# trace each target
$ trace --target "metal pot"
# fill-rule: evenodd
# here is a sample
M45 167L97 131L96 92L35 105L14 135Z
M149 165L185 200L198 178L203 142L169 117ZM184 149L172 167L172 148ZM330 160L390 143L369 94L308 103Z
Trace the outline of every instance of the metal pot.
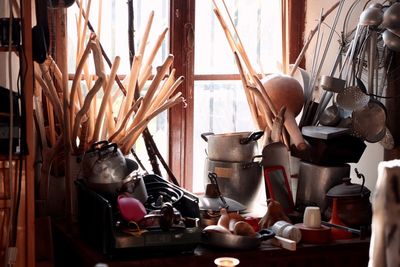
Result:
M370 225L372 217L372 209L371 204L369 200L371 192L369 189L364 186L365 179L363 175L358 173L356 168L357 176L363 179L362 184L355 184L351 183L351 178L343 178L343 183L332 188L327 192L326 196L332 199L336 199L337 207L337 212L340 220L347 226L357 228L357 227Z
M326 194L332 187L340 184L343 177L348 177L350 174L350 165L346 164L331 166L323 166L303 161L300 162L296 199L296 206L302 211L307 206L319 206L323 215L325 211L329 206L328 199L326 198Z
M218 247L225 248L241 250L254 249L259 247L262 241L267 240L274 237L275 235L273 231L266 229L264 229L258 232L257 232L255 236L243 236L239 235L222 233L211 231L202 231L202 240L205 244Z
M212 160L234 162L247 162L251 160L257 153L257 141L263 134L262 130L257 132L239 132L219 134L209 133L204 133L200 135L208 144L207 152L208 154L208 158Z
M218 184L221 194L225 197L231 198L243 204L249 208L252 204L257 196L262 184L262 168L258 162L230 162L210 160L206 158L205 163L205 186L208 182L208 176L209 172L215 173L218 177Z

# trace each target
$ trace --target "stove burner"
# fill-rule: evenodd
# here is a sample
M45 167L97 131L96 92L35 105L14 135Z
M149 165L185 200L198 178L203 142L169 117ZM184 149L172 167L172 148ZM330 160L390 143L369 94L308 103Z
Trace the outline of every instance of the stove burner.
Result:
M167 183L161 182L150 182L146 184L147 194L148 194L148 198L145 205L149 210L153 210L160 209L164 203L169 202L173 205L180 200L183 196L183 192L180 190L173 187Z

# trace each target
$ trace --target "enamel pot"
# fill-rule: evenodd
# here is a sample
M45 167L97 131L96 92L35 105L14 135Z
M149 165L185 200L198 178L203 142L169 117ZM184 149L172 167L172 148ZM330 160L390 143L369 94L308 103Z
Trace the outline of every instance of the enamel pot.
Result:
M337 214L345 226L357 228L361 226L367 226L371 224L372 214L372 209L371 204L369 200L371 192L368 188L364 187L364 181L362 185L356 184L351 183L351 178L343 178L343 183L332 188L327 192L326 196L332 200L336 200L336 208Z

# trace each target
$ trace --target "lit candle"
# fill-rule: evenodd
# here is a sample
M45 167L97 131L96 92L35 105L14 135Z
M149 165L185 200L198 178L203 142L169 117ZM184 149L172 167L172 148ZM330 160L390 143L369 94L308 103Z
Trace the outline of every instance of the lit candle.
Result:
M239 264L240 261L238 259L230 257L222 257L214 260L214 263L219 267L233 267Z

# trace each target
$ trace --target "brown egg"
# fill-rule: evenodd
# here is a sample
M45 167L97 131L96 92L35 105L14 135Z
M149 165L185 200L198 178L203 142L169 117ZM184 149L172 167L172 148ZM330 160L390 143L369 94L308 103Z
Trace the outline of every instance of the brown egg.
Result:
M248 223L244 221L239 221L235 223L233 231L234 234L244 236L248 236L252 237L256 235L256 233L252 226Z
M230 218L226 209L222 208L221 210L220 208L220 217L217 223L217 225L221 226L227 229L229 229L229 224Z

